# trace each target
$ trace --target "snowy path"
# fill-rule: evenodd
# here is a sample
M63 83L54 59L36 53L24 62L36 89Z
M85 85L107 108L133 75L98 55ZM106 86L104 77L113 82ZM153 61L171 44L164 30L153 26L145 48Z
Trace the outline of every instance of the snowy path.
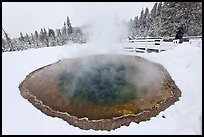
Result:
M136 55L141 56L155 62L162 64L168 71L182 92L182 96L179 101L161 113L157 117L153 117L150 121L141 122L140 124L132 123L128 127L124 126L111 132L105 131L84 130L71 126L64 121L58 118L53 118L42 113L29 103L28 101L21 97L18 87L21 81L32 71L38 68L57 61L62 58L71 57L82 56L81 51L79 54L79 50L84 51L84 55L93 54L93 51L87 50L88 44L83 46L77 45L61 47L55 47L36 49L32 49L24 51L5 53L2 54L2 118L2 134L152 134L202 134L202 43L195 42L187 45L182 44L174 48L174 49L159 53L133 53ZM165 115L165 118L161 117ZM129 54L134 54L132 53L126 53Z

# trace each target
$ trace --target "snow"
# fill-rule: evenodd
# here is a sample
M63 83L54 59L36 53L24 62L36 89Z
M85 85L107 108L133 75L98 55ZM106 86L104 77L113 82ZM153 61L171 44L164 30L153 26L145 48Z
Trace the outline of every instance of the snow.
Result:
M126 54L136 55L161 64L165 67L172 77L176 84L180 89L182 93L179 101L165 110L155 117L152 117L151 120L142 122L138 124L132 122L128 127L124 126L115 130L109 131L82 130L67 123L59 118L53 118L44 114L37 109L25 99L21 96L18 87L20 83L25 79L26 75L40 67L53 63L63 58L69 58L93 54L93 51L89 49L94 45L92 44L84 44L80 45L76 44L53 47L49 47L13 52L6 52L2 53L2 134L77 134L113 134L152 134L150 135L159 134L171 135L180 134L185 134L202 135L202 40L198 40L191 43L186 43L180 44L174 48L161 53L146 53L126 52ZM99 53L100 49L94 53ZM104 50L104 53L110 52ZM165 118L161 117L165 115Z

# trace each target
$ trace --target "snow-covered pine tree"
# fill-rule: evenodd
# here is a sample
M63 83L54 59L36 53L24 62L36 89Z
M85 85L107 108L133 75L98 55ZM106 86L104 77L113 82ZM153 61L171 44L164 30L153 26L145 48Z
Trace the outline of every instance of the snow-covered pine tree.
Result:
M183 11L183 14L180 14L180 17L184 23L186 27L187 31L187 35L191 36L195 36L202 35L202 3L200 2L179 2L180 8L180 12L182 13Z
M7 45L6 41L2 36L2 52L6 52L7 50Z
M35 31L35 37L38 38L38 33L39 32Z
M202 36L202 2L192 2L191 5L192 6L191 11L190 20L188 26L188 30L187 34L191 36Z
M161 22L162 14L162 2L159 2L158 5L156 13L156 28L155 29L156 33L156 37L161 37L161 32L162 20Z
M49 46L56 46L57 42L56 44L55 33L53 29L48 29L48 36L49 42Z
M45 40L45 34L42 28L41 29L41 30L39 34L39 47L44 47L45 45L44 38Z
M162 8L162 16L161 20L162 18L161 34L163 36L172 37L173 35L173 38L176 34L176 20L179 20L176 17L176 13L177 15L176 11L178 10L178 2L164 2L164 4Z
M48 34L45 28L44 29L44 42L47 47L49 47L49 43Z
M40 41L39 40L39 36L37 31L35 31L35 40L34 41L35 45L34 43L35 47L33 48L38 48L39 46Z
M65 22L64 21L64 25L62 29L62 34L59 38L59 40L61 44L59 45L64 45L66 42L68 38L67 35L67 26Z
M136 37L140 36L140 29L139 31L140 27L138 16L135 16L134 21L133 19L133 24L131 25L132 29L131 27L132 35Z
M55 33L53 29L48 29L48 36L50 37L54 37L55 39Z
M25 38L27 43L31 45L31 42L29 37L27 33L26 32L26 37Z
M133 30L132 28L133 34L133 36L137 37L140 36L140 29L139 31L140 27L139 20L138 16L136 16L133 21L133 26L132 24Z
M55 32L56 36L56 45L61 46L62 45L61 38L62 34L60 29L56 29L56 34Z
M67 34L73 33L73 29L69 18L67 15Z
M21 45L23 50L27 49L32 48L29 41L29 37L27 33L26 34L24 37L24 41L21 41Z
M143 37L144 35L144 29L145 31L144 24L144 10L143 8L140 14L139 21L139 33L138 33L140 37Z
M45 28L43 29L44 31L44 36L46 37L47 36L47 32Z
M14 38L12 39L13 43L13 46L16 52L17 51L23 50L23 48L22 44L18 38Z
M44 35L43 29L41 27L41 30L39 34L39 39L41 43L43 43Z
M144 24L144 37L147 37L149 34L150 20L150 18L149 9L146 7L144 15L143 26Z
M7 49L8 47L8 51L14 51L13 44L11 39L3 28L2 26L2 29L6 42L7 47L6 45Z
M23 42L24 40L24 38L22 32L20 32L20 36L19 40Z
M31 35L31 41L34 41L34 36L32 32Z
M150 14L150 25L149 32L149 36L154 37L158 36L157 35L156 29L157 25L157 18L156 20L157 14L157 2L156 2L153 7Z
M67 30L66 23L64 21L64 25L62 29L62 35L66 35L67 34Z

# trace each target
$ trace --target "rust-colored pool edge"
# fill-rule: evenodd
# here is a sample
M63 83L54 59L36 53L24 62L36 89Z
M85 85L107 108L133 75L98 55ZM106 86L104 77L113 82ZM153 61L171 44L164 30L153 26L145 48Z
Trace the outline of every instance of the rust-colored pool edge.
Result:
M60 62L60 60L56 62L40 68L34 71L27 75L25 79L20 83L19 88L21 96L22 96L26 99L33 105L37 108L42 112L49 116L56 117L60 118L72 125L81 129L87 130L91 129L98 130L105 130L110 131L118 128L122 126L128 126L132 122L139 123L143 121L146 121L151 119L151 117L156 117L159 113L172 105L177 101L179 101L179 97L181 97L181 92L177 86L176 85L173 79L171 79L171 76L163 66L157 63L154 63L158 65L165 76L167 81L170 85L172 89L172 96L165 100L160 101L153 109L149 110L143 110L145 111L138 113L140 114L134 114L124 115L122 116L109 119L91 120L87 118L78 118L69 114L65 112L61 112L54 110L53 110L48 106L44 105L42 101L36 99L35 95L30 94L28 90L23 87L24 82L32 76L32 74L44 68L54 64Z

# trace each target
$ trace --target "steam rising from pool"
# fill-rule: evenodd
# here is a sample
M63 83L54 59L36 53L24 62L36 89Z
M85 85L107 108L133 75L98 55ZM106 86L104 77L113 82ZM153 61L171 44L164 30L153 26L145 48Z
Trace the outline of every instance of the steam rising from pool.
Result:
M89 25L88 24L89 27L82 31L86 32L88 39L87 43L83 44L76 44L64 45L63 54L65 54L70 58L74 57L78 57L90 55L107 54L125 54L124 50L123 49L122 43L120 42L122 38L127 38L127 25L126 27L125 22L118 18L116 14L108 14L100 13L92 17L92 20L87 21ZM71 50L70 46L72 46Z
M141 96L146 94L146 88L152 85L159 89L158 82L162 81L162 77L161 73L157 67L147 63L143 63L139 59L136 63L134 58L130 59L118 56L112 56L108 55L102 58L99 56L95 56L94 58L90 57L86 57L82 58L80 62L71 69L69 68L65 69L59 76L58 82L61 92L65 98L72 99L72 98L80 100L80 102L89 101L96 104L103 105L109 105L113 104L122 103L127 100L135 98L139 98ZM152 71L147 71L147 68L151 70ZM151 94L154 95L155 93ZM148 93L150 95L151 93Z

